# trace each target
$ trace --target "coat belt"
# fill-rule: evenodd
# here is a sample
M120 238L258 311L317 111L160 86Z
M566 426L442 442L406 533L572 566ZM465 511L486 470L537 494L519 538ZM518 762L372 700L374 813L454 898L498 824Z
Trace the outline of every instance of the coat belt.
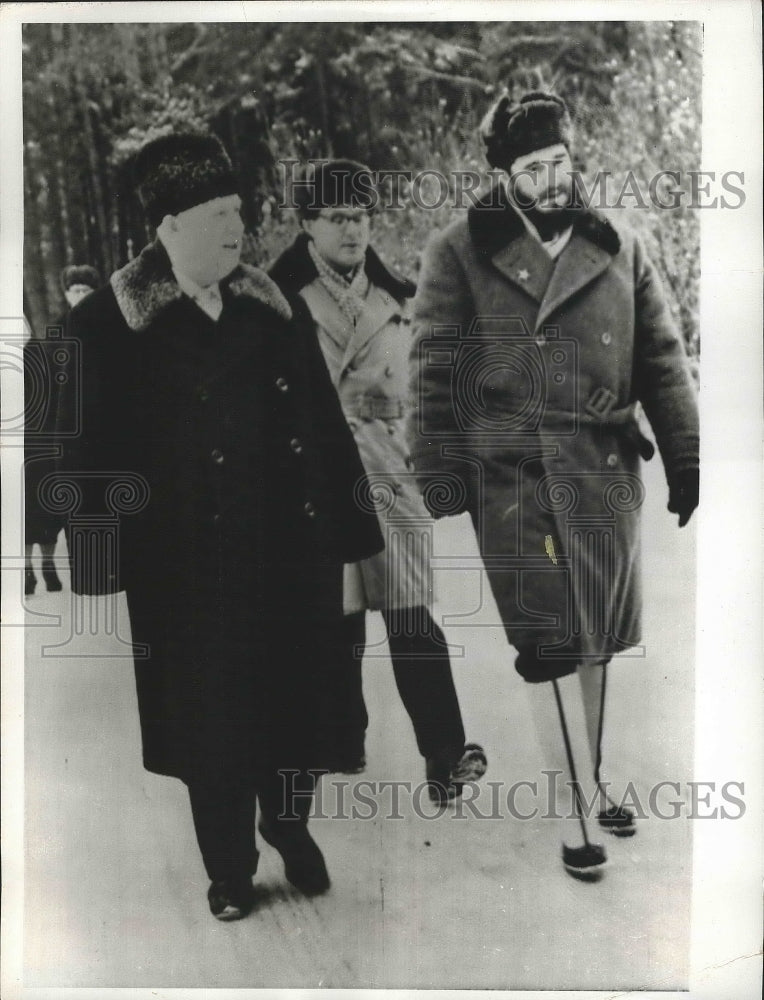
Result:
M360 419L381 419L386 420L402 418L406 412L404 400L400 397L377 396L368 394L361 394L347 401L343 401L343 409L347 417L354 417Z
M580 424L610 428L620 431L627 440L636 448L643 460L648 461L654 457L655 447L642 433L636 420L636 408L633 403L623 407L609 409L601 415L597 415L592 406L576 414L560 410L544 410L544 425L560 422L569 427L575 419Z

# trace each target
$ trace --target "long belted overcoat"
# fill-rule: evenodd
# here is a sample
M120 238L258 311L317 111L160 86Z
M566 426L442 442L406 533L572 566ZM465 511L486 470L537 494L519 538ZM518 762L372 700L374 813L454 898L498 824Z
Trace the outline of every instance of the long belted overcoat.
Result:
M79 345L81 373L71 370L61 398L59 426L80 431L64 441L64 462L52 498L68 508L73 590L86 595L125 590L130 614L145 767L189 781L236 778L254 782L263 771L314 764L316 701L322 678L324 624L340 613L342 564L382 549L376 518L355 504L355 490L365 475L302 302L290 303L263 272L242 264L221 285L223 312L215 323L179 289L159 241L111 277L110 285L82 302L71 314L67 335Z
M669 479L698 464L698 416L696 394L684 346L674 326L655 271L639 240L627 229L615 228L597 212L579 211L568 243L556 261L550 257L497 186L463 218L433 237L426 250L415 305L415 342L412 357L413 408L408 430L412 455L423 484L441 477L442 512L471 511L487 571L508 636L515 646L533 647L543 655L596 660L638 644L641 638L640 509L643 497L639 457L650 458L654 447L640 432L634 407L640 403L651 425Z
M365 266L370 283L363 311L354 325L323 285L309 253L307 235L302 233L274 264L269 273L285 291L299 293L306 303L316 324L318 340L369 479L370 493L358 501L376 511L386 544L384 552L363 561L346 572L345 611L428 605L432 599L431 564L432 520L424 504L413 472L405 436L405 416L408 404L411 333L407 302L415 292L415 285L389 271L371 247L367 251Z

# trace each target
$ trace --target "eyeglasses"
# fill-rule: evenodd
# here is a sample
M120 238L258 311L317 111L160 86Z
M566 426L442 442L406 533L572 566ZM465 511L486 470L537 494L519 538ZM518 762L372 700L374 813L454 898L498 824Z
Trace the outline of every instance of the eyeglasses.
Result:
M363 227L371 220L368 212L362 211L351 211L347 212L335 211L325 214L319 213L318 218L322 219L338 229L345 229L350 222Z

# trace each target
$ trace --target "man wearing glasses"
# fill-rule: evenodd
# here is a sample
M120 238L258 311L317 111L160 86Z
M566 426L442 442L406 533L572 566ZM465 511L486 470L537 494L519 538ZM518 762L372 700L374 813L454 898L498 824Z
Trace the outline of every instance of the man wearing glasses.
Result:
M365 769L365 732L368 721L361 685L361 655L365 647L365 610L380 610L385 622L397 688L413 725L419 751L425 759L429 798L442 804L459 795L465 781L476 780L485 772L486 759L481 747L466 742L445 639L429 612L432 595L429 559L431 522L412 474L404 430L408 386L410 338L405 306L416 290L412 283L389 270L370 246L371 212L378 198L372 173L364 165L348 160L334 160L310 169L295 195L303 231L272 267L270 275L287 294L300 294L316 322L318 340L371 484L371 492L358 501L376 510L386 542L385 552L345 567L344 618L338 625L337 656L327 667L327 691L332 700L333 736L327 762L331 770L355 774Z

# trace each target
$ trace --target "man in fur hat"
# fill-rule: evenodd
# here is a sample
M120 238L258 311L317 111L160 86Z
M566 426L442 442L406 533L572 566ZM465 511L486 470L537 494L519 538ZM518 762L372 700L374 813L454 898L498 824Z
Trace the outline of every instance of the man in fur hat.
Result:
M698 503L698 411L685 349L672 320L655 270L636 235L577 205L571 176L570 125L565 102L553 95L534 91L515 103L504 95L486 116L482 130L489 164L504 174L488 195L428 244L416 299L413 391L417 403L408 428L415 466L423 478L440 473L459 482L462 505L472 513L489 577L509 640L517 651L516 667L526 682L532 716L548 766L562 773L575 793L571 811L564 805L563 864L571 876L597 879L607 859L604 847L589 840L583 805L593 803L601 829L623 837L636 832L633 812L606 797L606 774L601 757L607 664L613 655L641 642L641 591L639 559L640 458L650 459L654 447L641 434L634 414L641 403L657 440L669 485L669 508L684 526Z
M355 505L354 490L364 474L303 306L289 302L265 273L239 262L243 233L236 176L224 148L212 134L168 134L144 146L134 162L137 190L158 238L73 311L68 333L81 342L82 378L67 381L60 411L69 422L81 407L81 434L65 448L64 471L80 493L70 524L73 590L83 595L125 591L131 619L144 764L149 771L180 778L187 784L197 839L210 882L209 909L221 920L235 920L251 909L258 854L254 841L255 797L260 805L259 832L284 858L286 879L306 894L324 893L330 883L322 854L306 828L314 787L315 705L325 621L339 612L342 563L370 555L382 546L375 518ZM122 513L117 558L97 544L98 515ZM95 529L85 541L75 531L90 518Z

